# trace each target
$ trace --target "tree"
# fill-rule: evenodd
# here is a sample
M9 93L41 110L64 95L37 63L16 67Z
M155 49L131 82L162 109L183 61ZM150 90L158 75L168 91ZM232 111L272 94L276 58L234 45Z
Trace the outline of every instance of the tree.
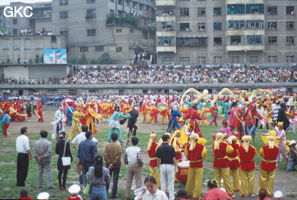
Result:
M107 52L104 53L99 57L98 62L100 64L112 64L112 61L110 56L109 53L105 53Z
M29 64L33 64L33 60L30 58L28 62Z
M90 61L90 64L97 64L97 61L93 59Z
M88 61L84 53L78 61L78 64L88 64Z
M78 62L78 57L76 56L71 56L73 57L69 57L68 62L68 63L73 64L77 64Z

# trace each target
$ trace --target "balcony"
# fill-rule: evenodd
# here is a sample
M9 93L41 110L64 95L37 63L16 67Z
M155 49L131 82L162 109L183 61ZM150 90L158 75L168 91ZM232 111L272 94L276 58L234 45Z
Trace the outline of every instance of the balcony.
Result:
M157 46L156 49L157 54L158 53L163 52L171 52L176 53L176 46Z
M266 48L265 47L264 45L230 45L232 44L226 46L226 48L227 51L246 51L244 52L251 51L262 51Z
M176 0L156 0L156 6L176 6Z
M248 0L250 1L242 0L226 0L226 4L246 4L248 2L250 4L263 4L264 2L264 0Z
M249 35L265 35L265 30L248 30L242 29L244 30L240 30L228 29L230 30L226 30L226 34L227 36L236 35L244 35L242 36Z
M265 16L264 14L242 14L240 15L227 15L226 18L227 21L231 21L240 20L244 21L249 20L263 20L264 22Z
M176 32L174 31L159 31L159 29L156 33L156 36L159 37L175 37L176 36Z
M162 16L163 15L159 16L156 16L156 21L159 22L157 21L162 22L168 21L173 22L177 21L176 20L176 17L172 15Z

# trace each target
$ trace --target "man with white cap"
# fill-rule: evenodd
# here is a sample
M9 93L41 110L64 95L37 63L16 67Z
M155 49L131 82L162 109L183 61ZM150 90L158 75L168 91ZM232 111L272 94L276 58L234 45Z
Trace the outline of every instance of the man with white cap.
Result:
M291 140L289 145L290 149L288 156L287 172L288 171L296 171L295 166L296 168L297 162L297 153L296 142L295 140Z
M275 191L273 195L274 199L275 200L283 200L284 198L283 192L278 190L279 191Z
M72 196L67 198L67 200L82 200L82 198L79 194L81 188L80 187L78 184L73 184L73 185L69 187L68 192L69 190L69 194L70 192Z
M50 194L46 192L42 192L38 194L37 199L40 200L48 200L50 195L48 195Z

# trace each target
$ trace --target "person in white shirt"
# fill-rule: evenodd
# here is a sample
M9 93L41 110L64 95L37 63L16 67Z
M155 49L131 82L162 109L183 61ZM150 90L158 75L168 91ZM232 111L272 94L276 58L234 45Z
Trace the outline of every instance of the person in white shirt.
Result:
M137 137L135 136L134 135L131 139L132 146L128 147L125 152L124 157L124 162L127 166L128 164L127 175L126 189L126 193L125 195L127 200L130 199L130 194L133 178L134 176L136 184L136 189L140 188L141 186L142 179L141 174L141 170L143 166L143 164L141 150L137 145L139 141Z
M153 176L147 176L144 181L145 187L142 193L138 195L135 199L136 200L168 200L168 198L164 192L158 189L156 180L155 179Z
M71 145L72 143L75 149L78 149L79 144L83 141L87 139L86 138L85 134L88 130L88 127L86 126L82 126L82 132L75 136L75 138L71 141ZM98 141L98 140L94 137L92 137L92 141L96 143L97 145Z
M25 182L28 172L29 160L33 159L32 158L31 150L30 150L28 134L27 127L23 127L20 131L21 135L17 137L16 142L16 150L18 154L17 157L17 186L25 186Z
M63 131L65 131L65 126L64 122L66 121L66 118L64 114L63 107L61 106L60 105L58 109L55 113L55 118L53 122L50 123L53 125L52 134L52 140L57 139L58 142L59 139L59 133Z

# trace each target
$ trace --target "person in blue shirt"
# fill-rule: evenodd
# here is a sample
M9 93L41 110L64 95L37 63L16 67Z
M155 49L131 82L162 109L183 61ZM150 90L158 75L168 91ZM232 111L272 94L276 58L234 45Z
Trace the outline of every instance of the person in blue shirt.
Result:
M178 123L178 117L181 117L181 114L176 105L172 107L172 110L170 119L168 125L167 132L173 133L171 132L173 132L177 129L181 127L180 126Z
M68 126L72 126L72 122L73 114L75 111L75 109L71 106L73 105L69 105L67 109L66 108L67 123Z
M92 132L88 131L87 131L85 135L86 136L86 140L82 141L79 145L78 150L78 157L80 161L80 165L81 163L83 166L83 185L86 186L87 182L86 175L88 171L90 166L92 165L94 157L97 152L97 150L96 143L92 141L92 136L93 138Z
M1 126L2 124L3 134L5 136L7 136L7 130L10 124L11 117L9 116L11 115L9 115L7 110L5 110L4 113L4 115L1 121L0 122Z

